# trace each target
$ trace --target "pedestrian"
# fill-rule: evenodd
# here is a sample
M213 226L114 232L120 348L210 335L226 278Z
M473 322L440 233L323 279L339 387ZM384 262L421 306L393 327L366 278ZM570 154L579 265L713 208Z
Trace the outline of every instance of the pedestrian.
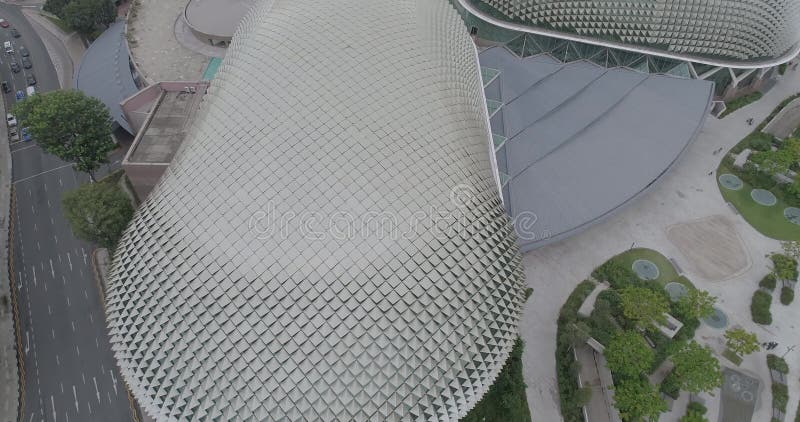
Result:
M713 173L713 171L710 171L708 174L710 177Z

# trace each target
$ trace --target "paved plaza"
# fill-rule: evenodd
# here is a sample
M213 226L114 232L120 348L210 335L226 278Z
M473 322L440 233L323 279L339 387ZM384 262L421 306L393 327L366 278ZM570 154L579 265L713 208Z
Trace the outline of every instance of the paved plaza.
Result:
M800 306L782 306L777 299L771 308L775 322L767 327L756 326L750 319L749 308L751 294L770 267L766 254L780 250L779 242L765 237L755 230L722 199L713 172L726 152L754 128L745 122L752 117L757 122L765 118L783 99L800 90L800 73L789 70L761 100L739 110L722 120L709 118L697 140L661 183L640 199L610 219L568 239L525 254L523 260L526 268L527 284L535 290L526 305L520 330L526 344L523 368L529 404L534 422L560 421L554 357L557 313L569 294L580 281L587 278L594 268L613 256L634 246L654 249L673 259L696 286L719 297L718 305L728 316L730 326L739 325L758 334L760 341L775 341L780 344L776 352L781 354L800 337L800 331L793 321L800 320ZM706 264L689 261L686 248L701 248L699 240L673 243L668 234L670 228L704 218L721 222L716 236L741 239L743 256L705 257ZM790 369L790 398L786 420L793 420L798 400L800 365L800 353L794 352L786 356ZM758 375L764 383L769 378L764 351L745 358L741 368ZM698 331L698 340L722 352L721 331L703 325ZM753 421L770 420L770 393L763 390L758 399ZM709 420L716 421L720 401L708 398ZM713 154L722 147L723 153Z

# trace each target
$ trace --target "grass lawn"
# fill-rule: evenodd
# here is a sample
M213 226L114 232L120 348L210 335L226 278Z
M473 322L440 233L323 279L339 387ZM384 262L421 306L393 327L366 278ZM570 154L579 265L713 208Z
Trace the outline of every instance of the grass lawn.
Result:
M743 188L737 191L729 190L719 185L720 191L725 200L733 205L749 224L762 234L773 239L788 241L793 240L800 240L800 226L790 222L783 216L783 211L788 205L779 198L776 205L768 207L757 204L750 196L752 186L745 182ZM726 173L737 174L723 163L718 170L718 175Z
M672 281L678 281L692 288L694 287L687 279L679 280L679 275L670 261L660 253L654 250L643 248L635 248L618 255L614 258L619 260L622 265L631 270L634 261L641 259L649 260L655 264L658 268L660 273L659 277L655 280L663 286Z
M68 34L69 34L75 31L69 27L66 23L66 22L58 18L51 16L43 14L41 14L41 15L57 26L63 31Z

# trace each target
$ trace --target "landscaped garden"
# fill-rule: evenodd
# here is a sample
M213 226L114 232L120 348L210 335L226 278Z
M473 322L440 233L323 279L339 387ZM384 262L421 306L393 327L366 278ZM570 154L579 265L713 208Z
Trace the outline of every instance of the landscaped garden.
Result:
M780 281L781 287L779 296L781 304L788 305L792 303L794 298L794 290L798 275L797 261L792 256L776 253L769 256L773 264L773 270L762 278L759 283L759 287L754 293L751 300L751 316L753 321L759 324L768 325L772 323L771 307L773 299L773 292Z
M719 188L725 200L734 206L750 225L766 236L780 240L800 240L800 178L797 174L800 168L800 139L794 138L780 140L762 130L783 107L799 96L795 95L781 103L757 128L734 147L723 159L717 171ZM735 161L740 154L744 154L738 163ZM744 151L750 149L749 155Z
M522 370L522 361L523 341L518 338L507 361L498 377L481 400L462 420L462 422L496 422L515 421L522 422L531 421L525 390L526 386L523 379Z
M558 322L556 361L562 416L568 422L584 420L581 409L590 399L588 392L579 388L577 378L579 367L572 350L585 346L590 337L604 347L603 353L614 380L614 402L624 421L653 420L668 408L660 393L676 398L681 391L693 392L712 391L722 384L720 365L709 348L693 340L695 331L703 319L710 318L718 311L714 306L716 298L703 291L698 290L686 279L680 276L667 258L655 251L647 249L632 249L610 259L592 272L592 279L579 284L562 307ZM608 283L609 287L598 294L593 309L588 317L579 315L578 310L599 283ZM687 410L686 421L701 420L706 410L697 404ZM669 358L672 368L664 378L662 365ZM737 343L733 341L734 355L750 349L736 348Z

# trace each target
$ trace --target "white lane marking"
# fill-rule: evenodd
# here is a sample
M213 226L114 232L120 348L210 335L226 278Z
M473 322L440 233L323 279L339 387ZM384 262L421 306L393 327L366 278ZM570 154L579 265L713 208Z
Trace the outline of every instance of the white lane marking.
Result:
M96 348L100 349L99 348L99 343L97 338L95 338Z
M75 325L74 321L71 321L72 331L74 332L76 331L75 326Z
M107 391L107 397L110 405L113 405L110 395L110 392Z
M51 396L51 403L52 409L53 421L56 422L57 420L56 412L54 403L54 399L52 395Z
M74 401L76 409L76 412L79 413L79 404L77 398L76 389L75 385L72 386Z
M54 237L55 243L58 243L58 239L56 235L52 236Z
M67 256L70 269L71 272L73 268L70 255L68 251L67 253Z
M30 350L30 344L29 333L27 329L26 331L26 339L25 352L26 356Z
M51 336L54 340L55 338L55 334L54 329L51 328Z
M32 266L32 270L34 285L36 288L37 284L37 279L36 277L35 266Z
M63 394L64 392L63 382L58 383L60 384L61 393Z
M96 392L96 396L98 401L98 404L100 404L100 395L96 379L95 377L92 377Z
M52 217L50 218L51 224L51 225L55 225L54 222L53 218Z
M52 315L52 310L50 305L48 305L48 315Z
M44 184L43 185L45 192L46 192L48 191L47 186L48 185Z
M118 395L117 386L117 381L115 377L114 376L113 371L110 371L110 375L112 382L113 388L115 392L115 395Z
M88 299L88 295L86 290L84 289L83 293L84 292L85 299L89 300Z
M72 164L65 164L67 165L60 166L56 168L35 174L31 176L21 179L18 180L12 183L16 184L27 181L36 177L49 173L60 170L65 168L72 167Z
M35 222L34 224L34 232L37 232L38 230L38 226Z
M53 265L52 259L49 260L51 272L51 276L55 279L55 277Z
M77 356L80 356L80 351L78 346L76 343L75 347L77 354ZM84 378L84 382L85 384L85 380Z
M30 417L29 422L31 422L33 420L34 414L33 412L31 415L31 419Z
M45 292L47 292L47 284L45 281L43 284Z
M56 354L56 357L57 365L60 366L60 358L58 354Z
M87 402L88 407L89 411L89 414L92 414L92 410L91 403L89 402Z
M93 323L93 315L90 313L89 315L90 323L94 324Z
M62 274L62 284L66 285L66 280L64 276Z
M47 199L47 204L49 208L52 208L51 204L49 199Z
M59 180L59 185L62 186L63 186L62 180L59 176L58 182Z
M84 249L85 248L81 248L82 253L85 266L86 264L87 266L87 255Z
M22 274L23 273L19 272L19 277L18 290L21 291L22 285Z
M41 249L39 241L37 241L37 248L40 252L41 250Z
M71 306L70 302L69 297L66 297L66 302L68 307Z

